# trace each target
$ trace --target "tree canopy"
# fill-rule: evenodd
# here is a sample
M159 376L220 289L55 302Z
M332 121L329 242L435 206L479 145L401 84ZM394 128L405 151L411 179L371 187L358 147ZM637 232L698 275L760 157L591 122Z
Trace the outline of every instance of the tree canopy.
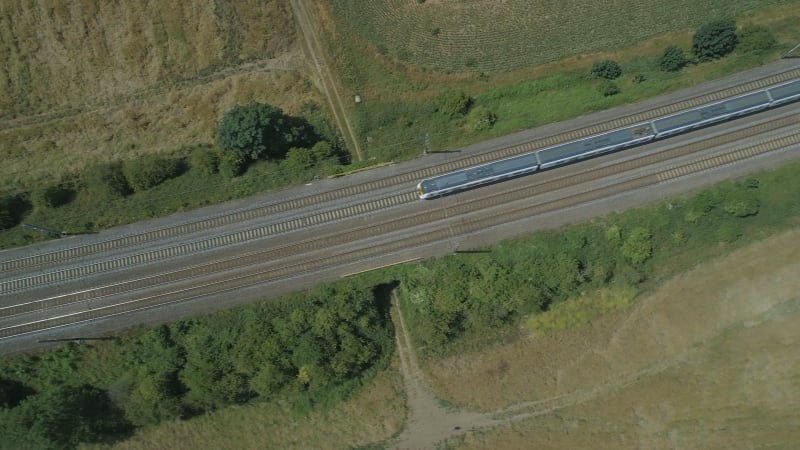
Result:
M737 44L736 26L735 21L723 19L711 22L702 26L693 37L692 51L699 61L708 61L720 58L732 52L735 48Z
M252 160L261 158L272 159L282 159L290 147L311 147L318 139L311 126L304 119L288 116L280 108L257 102L251 102L246 105L237 105L225 114L219 124L216 131L217 142L222 148L233 151L240 157L246 160Z

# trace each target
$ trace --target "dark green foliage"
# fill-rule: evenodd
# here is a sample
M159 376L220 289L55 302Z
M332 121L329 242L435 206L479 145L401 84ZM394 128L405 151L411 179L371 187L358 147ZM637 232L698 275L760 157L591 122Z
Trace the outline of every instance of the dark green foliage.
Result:
M281 301L272 301L218 313L213 316L145 329L106 343L96 352L92 345L68 344L38 355L0 360L0 448L73 448L80 442L108 441L136 426L148 426L259 398L264 399L280 398L290 406L330 405L345 398L360 387L362 381L387 364L393 342L387 307L391 286L368 287L347 280Z
M34 208L42 209L59 207L69 202L74 195L74 192L66 187L61 185L55 185L35 189L31 192L30 197L31 202Z
M659 60L659 66L661 70L668 72L678 72L689 63L689 61L682 48L673 45L665 48L664 52Z
M129 186L136 192L143 191L158 185L169 179L180 175L182 168L181 161L171 158L164 158L153 155L145 155L138 158L126 161L123 165L122 171Z
M738 32L738 43L736 48L743 53L752 53L770 50L776 46L777 42L776 38L768 28L764 26L752 24L747 24Z
M639 84L644 82L647 80L647 76L643 74L638 74L633 77L633 82Z
M607 80L599 85L598 89L601 94L605 97L607 97L616 95L621 91L617 84L609 80Z
M244 160L252 160L261 158L272 159L282 159L290 147L311 147L319 138L309 123L303 119L285 115L281 109L269 105L256 102L252 102L243 106L236 106L225 114L217 127L216 134L218 144L224 149L232 151Z
M219 168L220 151L214 147L203 146L194 149L189 157L190 168L206 175L211 175L218 172Z
M497 116L490 110L484 106L478 106L470 111L467 123L471 129L476 131L480 131L492 128L497 120Z
M454 91L450 90L438 95L436 103L438 112L449 118L456 118L465 116L469 111L474 102L472 98L462 91Z
M125 421L121 411L115 407L103 390L86 384L75 387L71 386L55 386L45 391L29 396L15 407L0 414L0 433L3 437L2 445L6 448L42 448L71 449L83 442L99 442L110 436L121 435L130 431L130 425Z
M7 195L3 196L0 196L0 230L10 228L17 225L21 221L23 216L31 207L30 203L21 195Z
M591 69L592 76L610 80L616 79L622 75L622 70L620 66L617 62L610 60L605 60L603 61L594 62Z
M99 164L89 167L83 174L83 179L89 191L103 198L116 198L128 195L131 191L122 169L122 163L111 163Z
M35 392L35 391L21 382L11 379L0 377L0 409L5 408L11 408L15 407L23 400Z
M693 36L692 45L692 52L699 61L708 61L720 58L732 52L735 48L737 44L736 26L735 21L724 19L711 22L702 26Z

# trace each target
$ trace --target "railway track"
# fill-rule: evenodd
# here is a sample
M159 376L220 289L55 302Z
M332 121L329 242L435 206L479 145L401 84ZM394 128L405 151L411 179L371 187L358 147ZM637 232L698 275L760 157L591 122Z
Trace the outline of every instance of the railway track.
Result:
M591 125L563 133L500 148L492 151L453 160L437 166L407 172L381 179L257 207L181 224L60 250L0 261L0 273L13 274L32 269L63 264L76 259L178 237L212 230L240 222L268 217L275 214L283 213L393 187L409 186L409 192L418 180L432 176L520 154L646 121L676 112L794 79L800 78L800 68L794 68L773 75L651 109ZM221 241L212 241L208 245L231 245ZM337 220L341 218L332 213L327 220ZM112 270L111 266L104 268L100 262L99 270ZM229 237L231 242L236 241L240 236ZM281 228L276 232L285 232L291 228ZM308 225L297 221L294 225ZM7 292L0 285L0 293ZM139 263L150 261L141 258ZM364 213L354 210L356 214ZM254 234L252 238L261 237ZM60 281L54 278L51 282ZM191 251L204 250L200 248Z
M400 192L384 197L356 203L343 208L326 210L308 215L232 233L217 236L95 263L28 276L0 282L0 293L13 293L55 283L78 279L94 274L118 270L223 247L276 236L305 228L374 212L390 207L418 201L416 194L409 192ZM729 144L758 135L800 123L800 112L765 122L740 130L711 137L685 145L634 158L612 166L594 169L575 175L560 177L554 180L543 182L533 176L531 185L538 192L548 192L573 184L579 177L584 181L590 181L643 167L694 153L703 149ZM299 251L306 251L307 247L287 246L285 251L277 249L255 254L263 258L283 258ZM345 238L349 240L364 236L373 236L387 232L383 228L375 227L357 228ZM205 270L200 265L174 272L189 274ZM0 307L0 318L7 311L14 311L17 306ZM161 279L142 278L140 283L155 282ZM310 241L313 246L323 238Z
M735 147L722 153L680 164L548 201L537 200L537 196L576 186L616 177L626 172L634 172L653 164L662 163L706 149L731 143L726 134L629 160L619 164L591 169L549 180L538 181L477 199L464 199L449 205L446 210L426 211L322 236L293 244L148 277L0 309L0 317L7 318L24 314L97 299L117 294L130 293L143 288L152 288L148 294L116 304L92 307L88 310L62 314L55 317L10 325L0 329L0 339L33 332L222 293L340 265L349 261L364 260L469 234L525 218L570 207L654 185L788 147L800 147L800 134L790 126L797 123L798 115L791 115L732 133L742 139L784 128L788 130L751 145ZM344 249L344 245L366 236L394 233L405 230L410 232L387 244L374 245L362 240L358 249ZM191 279L199 281L196 285L177 289L170 284ZM420 227L427 223L434 223L433 229ZM778 127L769 127L768 123L783 123ZM474 214L480 211L494 211L487 214Z

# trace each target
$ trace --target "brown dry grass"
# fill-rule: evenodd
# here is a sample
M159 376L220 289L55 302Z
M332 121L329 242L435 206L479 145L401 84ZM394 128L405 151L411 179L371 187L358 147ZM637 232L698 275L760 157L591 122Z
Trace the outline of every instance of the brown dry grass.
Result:
M114 449L162 449L166 450L195 449L337 449L354 447L387 440L398 433L404 422L406 413L404 395L398 360L395 356L389 368L381 373L353 398L327 411L316 410L303 418L293 418L283 410L280 404L258 404L250 406L229 408L191 420L168 423L151 430L141 432L129 440L116 445Z
M800 439L800 415L795 407L800 399L800 364L795 343L800 339L800 230L794 230L750 246L721 259L700 266L670 282L626 312L595 321L589 326L546 337L524 339L476 354L456 357L426 368L438 394L447 401L483 410L496 410L513 405L507 413L534 413L532 418L466 438L467 448L723 448L742 445L771 445L787 447ZM545 400L559 397L569 399L553 412L539 409L535 403L519 404L520 399Z
M215 125L223 113L235 104L253 100L271 103L295 114L304 102L324 103L307 79L304 59L296 41L294 22L286 2L242 0L227 2L165 2L153 0L115 5L86 0L72 2L42 0L22 3L0 2L0 56L5 61L0 70L0 157L3 162L0 190L25 190L45 180L51 182L92 162L124 159L144 153L160 152L188 145L212 142Z

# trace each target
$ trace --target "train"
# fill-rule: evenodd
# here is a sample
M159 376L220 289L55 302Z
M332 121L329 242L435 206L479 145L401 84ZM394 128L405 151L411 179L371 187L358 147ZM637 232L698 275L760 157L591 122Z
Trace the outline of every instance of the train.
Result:
M529 174L542 170L564 165L584 159L620 150L654 140L686 132L694 129L777 106L800 99L800 79L798 79L698 107L665 116L649 121L519 155L424 179L417 184L417 193L421 199L430 199L479 186Z

